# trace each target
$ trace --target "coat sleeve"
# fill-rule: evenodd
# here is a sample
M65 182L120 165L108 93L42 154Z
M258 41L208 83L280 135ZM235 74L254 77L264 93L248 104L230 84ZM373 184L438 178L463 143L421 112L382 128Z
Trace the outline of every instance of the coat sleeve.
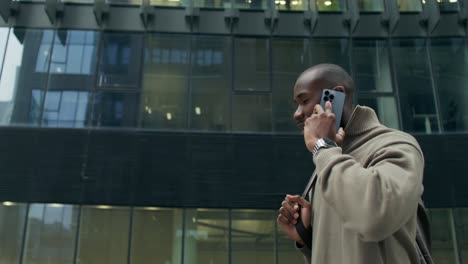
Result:
M318 173L318 179L316 188L320 188L324 199L336 212L340 216L345 228L350 229L358 233L362 241L381 241L400 229L416 213L418 201L423 189L422 184L424 162L422 154L417 146L407 143L396 143L381 148L373 156L369 166L364 167L351 156L343 154L340 147L321 150L313 159Z

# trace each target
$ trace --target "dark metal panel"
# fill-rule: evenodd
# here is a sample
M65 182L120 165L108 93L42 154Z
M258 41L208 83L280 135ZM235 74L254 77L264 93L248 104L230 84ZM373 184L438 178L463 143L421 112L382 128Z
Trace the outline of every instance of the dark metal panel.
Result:
M201 9L200 12L200 17L198 21L194 25L193 32L201 33L214 34L230 34L230 26L227 22L227 18L225 16L224 10L205 10Z
M125 31L125 30L132 31L143 31L145 28L140 16L141 11L139 7L136 6L132 8L133 7L114 6L110 6L109 10L109 14L107 20L104 20L104 29L110 30L114 30Z
M239 19L234 25L234 30L233 28L235 34L244 35L270 35L270 23L271 21L267 19L264 12L245 10L240 10L239 15Z
M465 36L465 30L462 24L458 23L460 22L460 18L458 13L443 13L442 15L441 13L441 18L438 25L435 29L431 34L431 36L441 37L442 36Z
M20 10L16 16L15 23L16 28L17 27L41 28L48 28L53 27L45 11L44 3L21 3Z
M186 9L164 9L160 8L155 10L154 24L148 24L148 30L154 31L165 32L190 32L190 25L186 19Z
M93 5L70 5L64 4L64 15L61 19L61 27L69 29L95 29L93 30L100 29L96 21L93 11Z
M344 14L338 13L331 14L320 14L318 20L313 36L320 37L342 37L349 36L349 30L346 26L344 22L344 18L345 18Z
M278 20L274 28L273 35L278 36L310 36L311 34L310 21L307 25L306 17L304 12L279 12Z
M384 25L382 23L382 18L381 14L366 14L360 16L360 21L355 30L353 34L352 33L353 37L378 37L376 38L384 37L388 36L388 32Z
M406 14L402 13L401 15L400 13L400 19L398 25L397 25L395 30L392 34L393 37L423 37L427 36L426 29L422 26L421 19L421 15L418 13L412 13Z

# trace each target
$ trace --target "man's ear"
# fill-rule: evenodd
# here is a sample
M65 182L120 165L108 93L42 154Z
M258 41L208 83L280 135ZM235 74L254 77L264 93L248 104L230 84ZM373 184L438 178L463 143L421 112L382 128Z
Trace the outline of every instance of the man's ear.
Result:
M337 91L345 93L345 88L342 86L336 86L332 89L335 91Z

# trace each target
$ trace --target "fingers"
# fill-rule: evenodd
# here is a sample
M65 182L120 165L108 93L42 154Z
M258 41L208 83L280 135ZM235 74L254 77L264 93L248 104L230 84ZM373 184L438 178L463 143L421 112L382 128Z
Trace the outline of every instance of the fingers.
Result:
M310 208L311 206L311 204L306 200L302 197L298 195L293 196L291 195L287 195L287 197L286 197L288 201L297 203L298 204L302 207L305 208Z
M319 114L324 113L324 111L320 104L316 104L318 105L315 105L314 110L314 114Z
M343 143L345 135L345 132L343 128L341 127L338 131L338 132L335 137L335 141L340 147L342 143Z
M293 204L286 200L282 202L282 206L279 210L280 215L282 215L286 218L292 223L294 224L298 221L296 219L300 218L299 217L299 213L293 208Z
M326 101L325 106L325 112L330 114L333 113L332 108L332 103L330 101Z

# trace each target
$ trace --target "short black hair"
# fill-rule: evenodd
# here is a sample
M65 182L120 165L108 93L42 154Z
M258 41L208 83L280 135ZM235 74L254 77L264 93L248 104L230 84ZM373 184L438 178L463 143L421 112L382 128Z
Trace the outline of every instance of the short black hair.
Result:
M350 75L340 66L335 64L324 63L322 64L318 64L311 67L307 69L301 74L299 78L309 73L313 72L318 75L316 78L324 81L328 83L332 86L343 86L345 89L347 95L352 95L354 92L354 82Z

